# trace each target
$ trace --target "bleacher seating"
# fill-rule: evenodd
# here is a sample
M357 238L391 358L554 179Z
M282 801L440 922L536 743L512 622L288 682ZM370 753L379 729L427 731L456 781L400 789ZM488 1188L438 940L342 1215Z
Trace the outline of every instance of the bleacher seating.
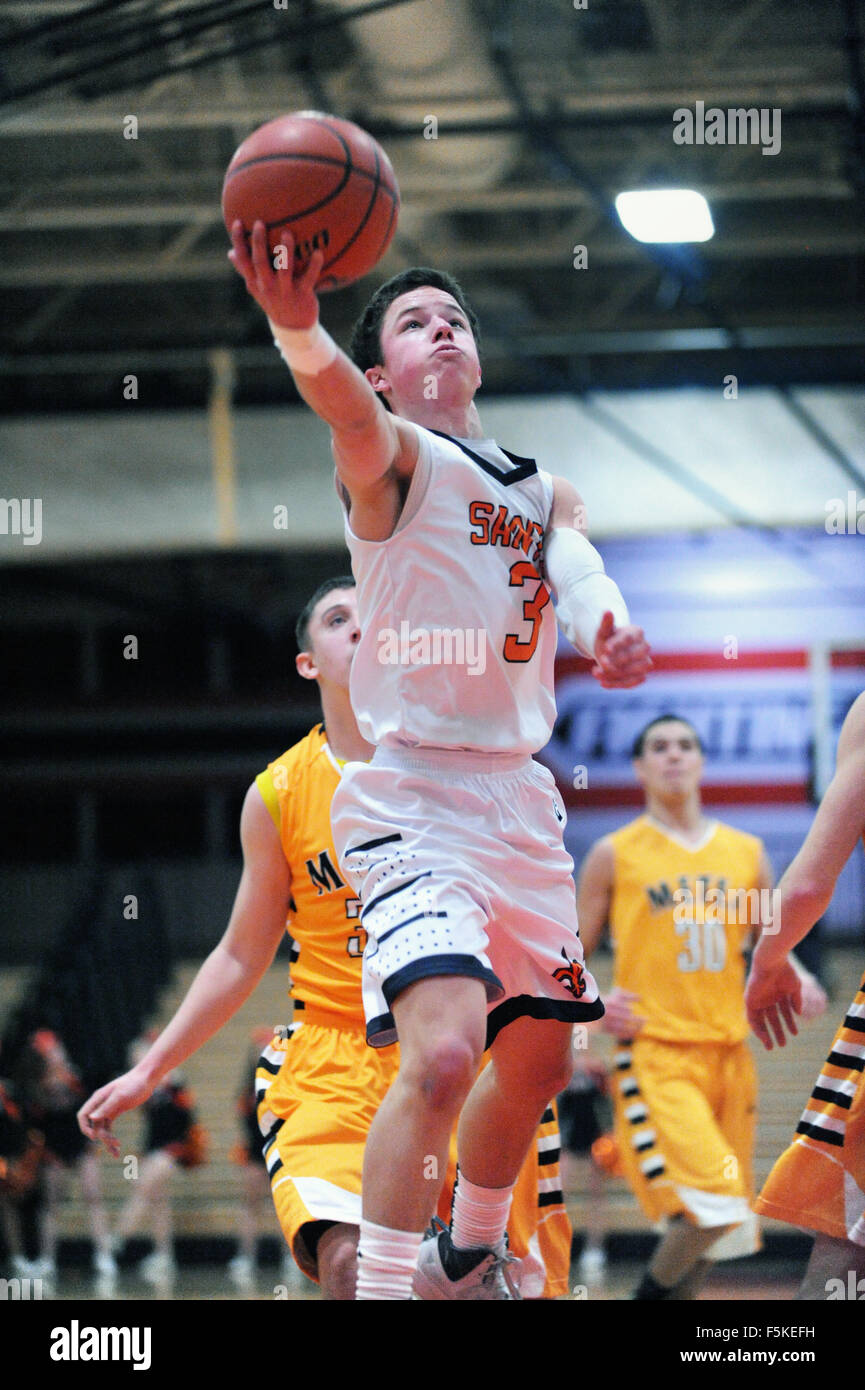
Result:
M198 1112L210 1135L210 1160L206 1166L177 1174L174 1192L177 1236L233 1236L237 1223L238 1171L227 1156L240 1135L234 1104L250 1049L250 1033L258 1025L274 1026L289 1021L285 966L273 966L242 1010L181 1069L195 1095ZM803 1026L799 1038L785 1048L768 1053L753 1043L761 1081L755 1168L760 1183L792 1133L828 1050L835 1028L858 985L862 966L861 950L847 949L830 954L830 973L835 989L825 1018ZM609 1232L645 1231L650 1228L622 1180L612 1179L607 1190L606 1221ZM105 1193L110 1212L115 1214L128 1192L122 1164L106 1157L103 1163ZM177 970L171 986L164 994L159 1017L167 1021L191 981L198 963L183 963ZM23 987L25 972L13 969L0 975L0 1020L5 1017ZM72 1186L61 1215L61 1236L86 1235L86 1226ZM116 1125L123 1155L137 1153L141 1127L138 1117L127 1116ZM580 1231L584 1194L574 1190L568 1194L568 1206L576 1233ZM609 980L610 958L599 958L594 965L603 991ZM603 1058L610 1055L613 1041L600 1033L590 1044ZM268 1210L263 1229L276 1232L275 1217Z

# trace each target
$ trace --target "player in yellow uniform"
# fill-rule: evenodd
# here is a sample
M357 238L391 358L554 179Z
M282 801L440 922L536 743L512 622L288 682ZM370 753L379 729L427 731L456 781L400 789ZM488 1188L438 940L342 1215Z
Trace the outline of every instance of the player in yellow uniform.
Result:
M744 1008L744 950L770 908L772 873L761 840L704 816L699 792L703 761L699 736L689 723L669 714L652 721L634 742L633 766L647 798L645 814L592 846L581 872L578 905L584 949L590 955L608 922L615 952L614 989L606 999L605 1029L619 1037L613 1085L617 1137L627 1177L647 1216L668 1226L635 1295L637 1299L693 1298L711 1260L754 1252L758 1245L757 1225L750 1211L757 1076L746 1041L748 1031ZM813 1010L823 991L811 980Z
M865 978L840 1027L797 1128L796 1137L776 1163L755 1205L759 1212L817 1232L799 1300L862 1299L865 1294ZM788 954L827 909L839 874L858 841L865 839L865 694L861 694L848 712L839 738L836 771L802 848L781 879L777 898L778 912L765 927L754 952L745 995L749 1021L766 1048L785 1044L785 1025L796 1034L795 1012L802 1012L801 986Z
M322 1266L326 1292L329 1272L336 1272L341 1297L353 1298L353 1276L363 1151L369 1125L397 1070L397 1048L382 1049L380 1057L367 1044L360 1000L360 960L364 943L358 901L341 878L331 836L328 807L340 777L340 766L322 724L257 776L256 784L272 818L290 874L292 899L286 925L299 951L292 964L293 1023L262 1052L256 1075L259 1125L266 1142L264 1150L276 1212L297 1264L312 1279ZM322 600L329 621L347 629L351 622L338 589Z
M264 1149L278 1217L300 1268L316 1278L316 1243L329 1221L349 1229L327 1237L327 1245L338 1239L350 1279L358 1224L363 1148L371 1119L398 1069L398 1047L375 1050L367 1045L359 974L366 935L359 921L360 903L340 875L330 827L329 810L344 760L335 755L328 736L333 724L325 702L325 722L259 774L256 783L276 825L291 873L292 899L288 928L300 952L291 969L295 1021L286 1039L275 1039L262 1056L257 1078L260 1128L271 1139ZM509 1228L510 1249L523 1262L522 1291L555 1298L567 1290L571 1230L562 1202L557 1162L559 1145L555 1115L550 1108L522 1173ZM349 655L357 624L353 580L343 579L332 590L314 597L306 632L298 631L300 674L320 681L321 627L339 632ZM452 1170L439 1209L440 1218L449 1216ZM431 1166L430 1181L439 1185L442 1177Z
M138 1067L96 1093L79 1112L84 1133L111 1142L110 1121L144 1100L160 1076L187 1057L236 1012L273 959L286 926L298 949L292 968L293 1022L264 1049L257 1072L259 1120L277 1215L298 1266L321 1284L325 1298L352 1299L354 1294L363 1151L369 1125L396 1072L398 1048L373 1049L367 1045L361 993L361 960L364 938L358 901L342 878L332 840L328 810L345 761L367 760L374 750L360 736L350 704L347 678L359 634L353 578L340 578L320 587L298 622L298 671L319 685L325 722L260 773L247 793L241 821L244 870L227 933L198 974L178 1012ZM558 1141L553 1111L549 1111L522 1171L509 1229L512 1253L523 1260L523 1295L555 1297L566 1291L571 1233L558 1182ZM430 1170L429 1178L438 1190L445 1175Z

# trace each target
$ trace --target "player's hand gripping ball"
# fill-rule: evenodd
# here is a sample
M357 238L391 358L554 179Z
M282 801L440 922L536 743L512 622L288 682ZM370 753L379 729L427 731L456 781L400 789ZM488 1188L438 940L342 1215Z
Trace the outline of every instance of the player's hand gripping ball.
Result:
M331 291L347 285L367 274L383 256L396 230L400 200L396 180L388 157L374 139L354 123L322 113L306 111L284 115L258 128L240 146L230 162L223 185L222 211L229 234L236 219L241 221L248 239L255 221L264 221L271 253L281 244L282 232L289 231L294 239L294 274L301 274L314 252L321 251L324 259L315 292Z

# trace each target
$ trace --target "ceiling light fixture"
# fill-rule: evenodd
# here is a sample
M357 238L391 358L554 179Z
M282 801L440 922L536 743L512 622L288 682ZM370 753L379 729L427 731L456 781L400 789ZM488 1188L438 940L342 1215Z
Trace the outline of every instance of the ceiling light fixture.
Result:
M616 210L625 230L638 241L646 243L679 243L708 241L714 234L714 227L708 203L701 193L687 189L658 189L654 190L621 192L615 199Z

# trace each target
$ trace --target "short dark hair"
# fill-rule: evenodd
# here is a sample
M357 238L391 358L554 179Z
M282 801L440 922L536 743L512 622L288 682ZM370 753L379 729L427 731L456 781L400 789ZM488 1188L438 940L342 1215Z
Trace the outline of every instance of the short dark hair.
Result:
M316 606L331 591L339 589L347 589L356 587L356 582L352 574L329 579L322 583L305 605L296 623L295 634L299 652L307 650L309 638L309 625Z
M458 282L448 273L428 267L420 266L404 270L380 286L364 309L353 330L350 345L350 356L357 367L363 372L382 363L383 356L380 335L381 325L388 308L398 297L415 289L428 286L444 291L452 296L466 315L477 346L480 347L480 329L477 317Z
M649 732L657 725L670 722L680 722L688 726L693 731L699 750L703 752L703 744L698 732L690 720L672 712L668 712L660 715L651 720L636 737L632 747L631 757L635 759L643 756L645 740Z

